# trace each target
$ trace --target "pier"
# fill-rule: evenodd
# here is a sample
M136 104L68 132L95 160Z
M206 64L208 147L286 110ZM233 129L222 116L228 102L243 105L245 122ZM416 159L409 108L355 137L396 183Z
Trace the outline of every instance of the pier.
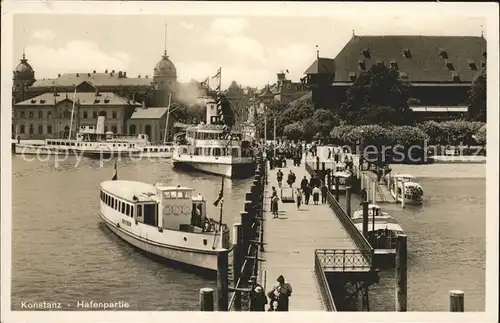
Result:
M290 310L322 310L333 311L359 308L369 310L368 286L377 281L377 272L372 269L373 250L367 240L356 228L330 191L327 194L327 203L314 205L311 198L309 206L303 203L299 211L295 203L279 203L279 219L273 219L269 211L269 199L272 185L279 191L276 175L277 168L269 171L265 205L264 242L266 247L262 255L264 261L261 268L267 277L266 290L271 289L280 274L293 286L293 293L290 299ZM290 169L297 175L293 188L300 187L300 182L304 176L309 179L315 172L308 161L299 167L291 166L282 169L285 181ZM361 305L353 301L359 299L358 294L361 294ZM282 187L289 186L285 183Z

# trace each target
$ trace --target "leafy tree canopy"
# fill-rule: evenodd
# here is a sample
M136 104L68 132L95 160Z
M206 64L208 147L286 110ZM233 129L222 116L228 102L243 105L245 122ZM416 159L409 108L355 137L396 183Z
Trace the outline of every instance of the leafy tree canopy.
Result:
M347 98L346 102L342 104L339 110L340 117L350 124L379 124L383 125L394 124L398 125L411 124L413 121L411 111L408 106L409 92L409 83L401 79L397 69L389 68L381 63L373 66L368 70L361 73L354 83L347 91Z
M474 80L469 90L468 107L469 105L468 116L469 120L472 120L486 122L486 85L486 66L479 71Z

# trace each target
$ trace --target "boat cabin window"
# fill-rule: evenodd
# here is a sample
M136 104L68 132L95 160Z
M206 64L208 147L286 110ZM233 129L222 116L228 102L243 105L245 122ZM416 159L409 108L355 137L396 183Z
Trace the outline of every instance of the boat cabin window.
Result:
M154 203L156 204L144 204L143 207L143 223L149 225L153 226L157 226L158 224L158 204Z
M219 148L213 148L213 155L216 156L221 156L221 149Z
M167 192L163 192L164 198L167 199L190 199L191 197L191 192L189 191L165 191Z
M238 148L232 148L231 151L231 156L234 157L238 157Z
M137 205L137 211L136 220L140 222L143 222L143 206L141 205Z

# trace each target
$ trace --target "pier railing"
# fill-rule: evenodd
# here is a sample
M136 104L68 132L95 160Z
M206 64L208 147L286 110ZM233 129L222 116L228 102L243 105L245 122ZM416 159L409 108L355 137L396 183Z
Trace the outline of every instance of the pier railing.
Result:
M362 234L356 227L350 218L343 209L335 198L329 188L328 190L327 197L327 201L330 207L333 211L335 215L339 220L355 244L361 252L360 254L370 265L370 267L372 263L373 249L370 244ZM305 167L308 172L311 176L316 175L316 171L309 164L307 160L305 163ZM322 184L324 185L322 178L318 173L318 177Z
M315 275L320 288L319 288L321 293L324 306L327 311L337 311L333 297L325 274L324 265L324 261L318 256L318 252L316 250L315 255Z
M362 270L371 268L371 263L366 261L367 258L371 259L371 251L352 249L317 249L315 252L315 258L324 271L344 271L348 270L351 271Z

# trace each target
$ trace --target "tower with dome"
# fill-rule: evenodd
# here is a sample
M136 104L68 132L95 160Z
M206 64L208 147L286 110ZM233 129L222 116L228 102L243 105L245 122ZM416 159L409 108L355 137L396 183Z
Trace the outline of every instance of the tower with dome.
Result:
M31 65L29 64L24 51L19 63L13 72L13 86L12 90L13 102L18 102L27 99L27 88L31 86L35 81L35 73Z

